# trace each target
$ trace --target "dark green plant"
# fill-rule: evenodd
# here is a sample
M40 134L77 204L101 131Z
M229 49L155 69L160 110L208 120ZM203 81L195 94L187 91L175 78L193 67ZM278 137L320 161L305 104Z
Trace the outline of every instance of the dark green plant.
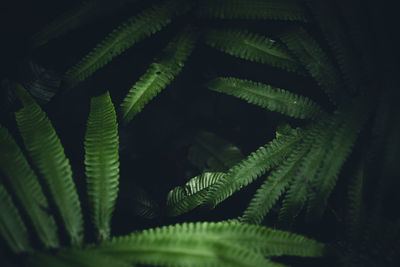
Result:
M205 0L193 1L169 0L159 1L150 8L145 8L110 33L77 63L66 71L58 95L80 89L82 83L103 67L141 40L160 31L180 17L193 24L178 28L178 32L152 62L146 71L131 88L121 102L119 112L115 113L109 92L92 98L84 144L85 150L86 186L90 211L98 243L84 244L83 214L69 163L53 127L40 107L20 85L15 91L23 107L15 113L19 131L29 155L29 163L6 129L1 127L1 142L0 166L5 179L0 188L2 203L1 234L14 253L26 253L27 265L104 266L143 264L166 266L272 266L280 264L270 261L270 257L288 255L310 257L323 256L324 245L301 236L263 226L265 215L277 213L277 226L290 231L299 220L315 225L331 211L341 220L329 202L339 180L350 175L342 170L347 161L360 162L354 180L350 182L347 215L347 236L336 242L337 260L345 265L363 266L383 263L390 265L396 262L397 239L384 232L370 229L387 228L396 238L399 233L397 213L389 219L382 207L389 201L383 197L392 185L397 185L395 178L398 173L394 160L397 154L399 128L385 118L396 113L396 87L392 73L379 71L373 48L368 42L370 34L362 26L368 9L359 1L320 1ZM189 151L189 160L203 172L169 192L166 205L168 216L178 216L202 205L212 209L265 174L265 179L241 216L232 220L214 223L186 223L136 232L124 237L112 237L111 218L118 194L119 168L119 150L118 131L129 125L148 103L178 76L191 55L202 43L239 59L269 65L313 81L326 97L326 104L321 97L305 96L259 82L237 77L218 77L204 81L204 87L216 92L233 96L270 111L305 122L292 127L283 118L272 140L244 158L237 147L206 132L196 135ZM87 5L73 14L74 24L64 28L66 15L34 37L34 46L39 46L65 32L105 13L99 6L90 17L91 9ZM261 33L235 26L235 21L248 20L279 20L288 22L275 29L274 39ZM149 200L142 191L136 189L141 206L135 208L143 217L154 218L159 205ZM45 251L31 247L28 236L34 230ZM365 191L370 193L376 184L379 189L373 202L364 205ZM60 227L68 233L70 248L59 248L67 244L59 240ZM364 223L367 207L372 206L371 220ZM29 230L23 225L28 218L33 227ZM43 92L52 91L44 86L35 89ZM366 163L372 172L364 176ZM121 5L137 1L118 1ZM375 182L373 178L382 176L381 182ZM40 189L42 181L46 183L45 190ZM104 10L111 4L104 1ZM56 249L54 253L47 253L50 248ZM34 87L27 88L33 95ZM50 197L50 207L45 196ZM373 251L374 244L381 244Z

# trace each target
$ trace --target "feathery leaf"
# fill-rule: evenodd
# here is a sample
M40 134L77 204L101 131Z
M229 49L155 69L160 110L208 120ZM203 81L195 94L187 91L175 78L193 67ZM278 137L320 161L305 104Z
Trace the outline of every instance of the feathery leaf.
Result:
M147 71L129 91L120 106L122 115L123 123L126 124L133 119L133 117L139 113L148 102L152 99L172 81L175 76L179 74L184 65L184 62L191 53L194 47L197 35L190 31L186 31L173 41L169 43L165 49L164 49L162 57L156 62L152 63Z
M85 160L87 183L87 187L93 220L97 233L98 240L108 239L110 235L110 223L118 192L119 176L119 155L118 128L115 111L108 90L105 94L91 99L91 105L90 114L87 123L87 127L84 144L85 150Z
M230 95L243 99L250 103L255 104L264 108L281 113L290 117L306 119L317 119L325 114L321 107L308 98L294 94L282 89L276 88L264 84L229 77L225 78L217 78L210 81L205 85L211 90L224 93Z
M169 0L152 7L131 18L125 23L120 26L113 31L78 63L67 71L66 75L66 79L70 87L74 87L77 83L82 81L109 62L115 57L119 55L136 43L160 30L165 26L171 22L172 17L184 13L190 8L190 3L188 1L178 0Z
M55 203L58 208L68 233L69 233L72 244L77 245L81 244L83 240L83 221L80 203L76 188L73 180L71 167L69 161L65 155L63 147L50 121L40 107L21 85L17 85L17 92L23 106L15 115L19 129L24 141L25 146L33 162L46 181Z
M287 49L274 40L261 35L249 32L245 30L211 30L206 32L205 37L205 42L209 45L217 49L233 56L248 60L266 64L303 75L307 75L307 73L300 63L296 59L292 57Z
M53 217L45 211L49 208L47 200L38 181L36 174L34 173L19 147L7 130L0 125L0 169L5 176L11 188L31 220L41 242L48 248L55 248L59 246L59 243L57 233L57 227Z

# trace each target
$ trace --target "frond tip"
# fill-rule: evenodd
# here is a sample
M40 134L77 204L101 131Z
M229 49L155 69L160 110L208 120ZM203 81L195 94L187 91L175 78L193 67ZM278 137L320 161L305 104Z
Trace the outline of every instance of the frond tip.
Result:
M90 114L88 120L84 144L85 150L85 161L87 181L87 188L94 224L98 232L98 239L101 240L109 238L111 217L118 193L119 173L119 156L118 127L116 119L116 114L108 92L100 96L92 98Z

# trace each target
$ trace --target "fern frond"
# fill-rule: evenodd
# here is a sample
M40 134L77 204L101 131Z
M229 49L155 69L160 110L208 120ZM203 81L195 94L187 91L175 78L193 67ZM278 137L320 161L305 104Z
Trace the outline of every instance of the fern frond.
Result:
M77 6L61 15L47 25L41 30L32 37L32 44L34 48L44 45L50 41L59 37L79 27L92 22L99 18L104 17L112 13L116 10L122 6L127 2L132 2L136 0L91 0L89 1L83 1Z
M305 76L307 73L300 63L294 58L290 54L284 47L274 40L261 35L249 32L245 30L211 30L206 32L205 37L205 42L209 45L230 55L238 57L243 59L270 65L282 69L300 74Z
M132 193L134 195L134 199L133 208L136 214L142 218L148 219L152 219L156 218L161 215L160 214L160 207L159 205L153 197L146 191L142 188L138 186L135 186Z
M108 239L110 235L110 223L118 192L119 176L119 152L118 129L115 111L108 90L105 94L92 98L91 103L90 114L87 122L87 126L84 144L85 150L85 160L87 183L87 189L92 215L94 225L97 231L97 238L100 240Z
M269 110L278 112L291 117L305 119L316 119L325 115L325 114L321 107L308 98L288 92L288 91L260 83L256 83L256 82L229 77L225 78L222 77L211 80L205 85L211 90L216 91L237 97L245 100L250 103L255 104Z
M324 254L324 245L301 236L285 232L273 230L265 227L226 222L213 223L198 223L189 223L146 230L139 233L134 233L128 236L120 237L102 243L91 249L99 253L113 255L117 254L119 258L134 263L168 266L283 266L264 258L264 255L270 256L291 255L311 257L318 257Z
M283 20L307 22L308 19L301 5L295 0L201 0L196 14L201 18L239 19L266 19Z
M351 47L347 37L346 36L343 28L334 12L335 7L332 1L307 0L308 5L312 11L328 43L335 53L335 57L345 81L349 88L349 89L353 91L359 88L361 82L362 74L360 71L363 66L360 66L359 62L355 56L355 52ZM344 1L348 3L353 1Z
M6 241L8 245L14 253L18 253L25 252L33 250L30 245L28 234L26 227L21 217L10 196L2 184L0 184L0 234L2 238Z
M287 186L294 178L295 171L298 169L304 155L306 155L309 150L309 143L302 143L285 161L274 170L270 174L262 185L257 191L253 197L248 207L244 212L240 219L243 222L255 224L260 224L265 216L279 198Z
M221 202L243 187L247 185L273 167L280 163L292 150L301 139L301 133L289 136L283 136L273 140L261 147L256 151L252 153L245 159L234 166L220 179L219 179L215 185L211 187L205 201L207 205L213 208Z
M215 185L217 181L221 179L225 174L221 172L206 172L202 174L191 179L183 186L179 186L170 191L167 197L167 204L168 212L169 216L177 216L187 212L204 203L205 197L206 197L211 186Z
M39 183L36 175L31 168L29 164L18 146L7 130L0 125L0 169L5 176L14 193L30 218L39 238L46 248L55 248L59 246L59 242L57 234L57 227L53 217L46 212L49 206L46 198Z
M188 157L191 162L202 170L206 169L208 171L227 171L231 167L244 158L239 148L227 141L210 132L202 131L195 136L194 141L188 152Z
M335 67L317 43L303 28L299 27L291 31L282 34L280 38L297 57L310 74L316 81L321 88L327 95L333 104L341 104L344 100L345 96L343 83L337 69Z
M25 146L33 162L46 181L55 203L59 210L68 233L69 233L72 244L77 245L81 244L83 237L83 221L80 203L74 182L72 176L72 170L61 143L50 121L40 107L21 85L17 85L16 90L23 105L21 109L15 113L18 127L23 138Z
M137 114L141 111L146 104L152 99L173 80L175 76L179 74L184 65L184 62L191 53L194 47L197 35L194 32L186 31L173 41L169 43L164 50L161 58L158 62L152 63L147 71L129 91L120 106L122 115L123 123L126 124Z
M311 182L316 174L319 166L328 150L331 139L335 132L335 128L330 122L330 118L318 121L314 126L313 124L305 137L304 136L305 142L311 143L311 147L309 152L304 158L298 170L295 174L295 179L287 191L280 210L279 219L279 225L283 228L289 228L293 222L295 218L300 212L306 202L309 190L316 190L312 187Z
M70 87L74 87L77 83L82 81L109 62L115 57L119 55L136 43L160 30L168 24L171 23L171 19L176 15L182 14L190 8L190 4L188 1L178 0L169 0L152 7L131 18L125 23L120 26L113 31L78 63L67 71L66 75L66 79Z
M307 209L307 215L309 219L314 218L319 218L322 216L325 209L328 198L335 185L341 168L350 153L359 133L369 116L368 107L369 103L365 98L361 97L341 109L337 111L335 116L340 123L335 132L331 140L331 144L318 170L318 173L312 181L312 185L318 190L319 194L315 192L311 192Z

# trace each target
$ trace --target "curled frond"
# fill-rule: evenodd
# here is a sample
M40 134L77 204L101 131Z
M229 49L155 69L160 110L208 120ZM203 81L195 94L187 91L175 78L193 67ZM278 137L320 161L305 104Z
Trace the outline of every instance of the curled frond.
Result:
M286 48L274 40L261 35L249 32L245 30L211 30L206 32L205 37L205 42L209 45L230 55L252 61L266 64L303 75L306 75L307 73L296 59L292 57Z
M218 180L216 184L210 188L209 192L205 201L208 206L214 207L240 189L252 182L267 171L281 162L292 150L301 139L301 134L295 134L297 135L283 136L273 140L261 147L256 151L252 153L246 158L231 168L222 178Z
M308 19L302 7L297 0L201 0L196 15L202 18L237 19L270 19L307 22Z
M90 113L88 120L84 144L85 150L85 160L87 183L87 188L93 221L97 232L97 236L99 240L107 239L110 235L110 223L118 192L119 176L119 155L118 128L115 111L108 90L105 94L92 98Z
M143 11L114 30L78 63L67 71L66 75L66 79L70 87L72 87L82 81L109 62L115 57L119 55L136 43L160 30L168 24L169 24L174 16L184 13L190 8L190 4L188 1L178 0L168 0Z
M206 197L211 186L212 186L226 174L219 172L206 172L189 180L185 186L179 186L170 191L167 197L167 201L168 213L171 216L177 216L186 212L187 212L204 203L205 197Z
M293 52L310 74L316 81L321 88L328 96L330 100L333 104L341 104L344 100L344 86L338 71L318 44L303 28L300 27L281 35L281 39L288 47L291 52Z
M202 170L215 171L225 171L243 159L243 156L238 147L227 141L210 132L202 131L197 134L194 138L193 143L190 147L188 153L188 157L191 162Z
M321 107L308 98L288 92L288 91L260 83L256 83L256 82L229 77L225 78L217 78L210 81L205 85L212 90L234 96L245 100L250 103L260 106L269 110L278 112L291 117L305 119L317 119L325 114Z
M6 241L8 245L14 253L18 253L25 252L32 250L30 244L27 230L25 225L23 222L21 217L10 196L2 184L0 184L0 235L2 239Z
M53 216L47 213L49 206L46 198L39 183L36 175L33 171L19 147L6 129L0 126L0 169L8 182L14 193L30 218L39 238L46 248L55 248L59 246L59 241L57 235L57 228Z
M40 107L23 87L18 85L16 89L23 106L16 114L16 120L26 148L33 162L47 183L49 189L53 199L60 213L61 217L70 236L71 243L75 245L81 244L83 237L83 221L80 203L74 181L73 181L71 168L69 161L65 155L63 147L50 121Z
M191 53L194 47L197 35L193 32L187 31L180 35L174 41L170 42L164 50L160 59L156 62L152 63L147 71L129 91L120 106L122 115L123 123L126 124L136 115L142 110L144 106L162 90L179 74L183 67L186 60Z

